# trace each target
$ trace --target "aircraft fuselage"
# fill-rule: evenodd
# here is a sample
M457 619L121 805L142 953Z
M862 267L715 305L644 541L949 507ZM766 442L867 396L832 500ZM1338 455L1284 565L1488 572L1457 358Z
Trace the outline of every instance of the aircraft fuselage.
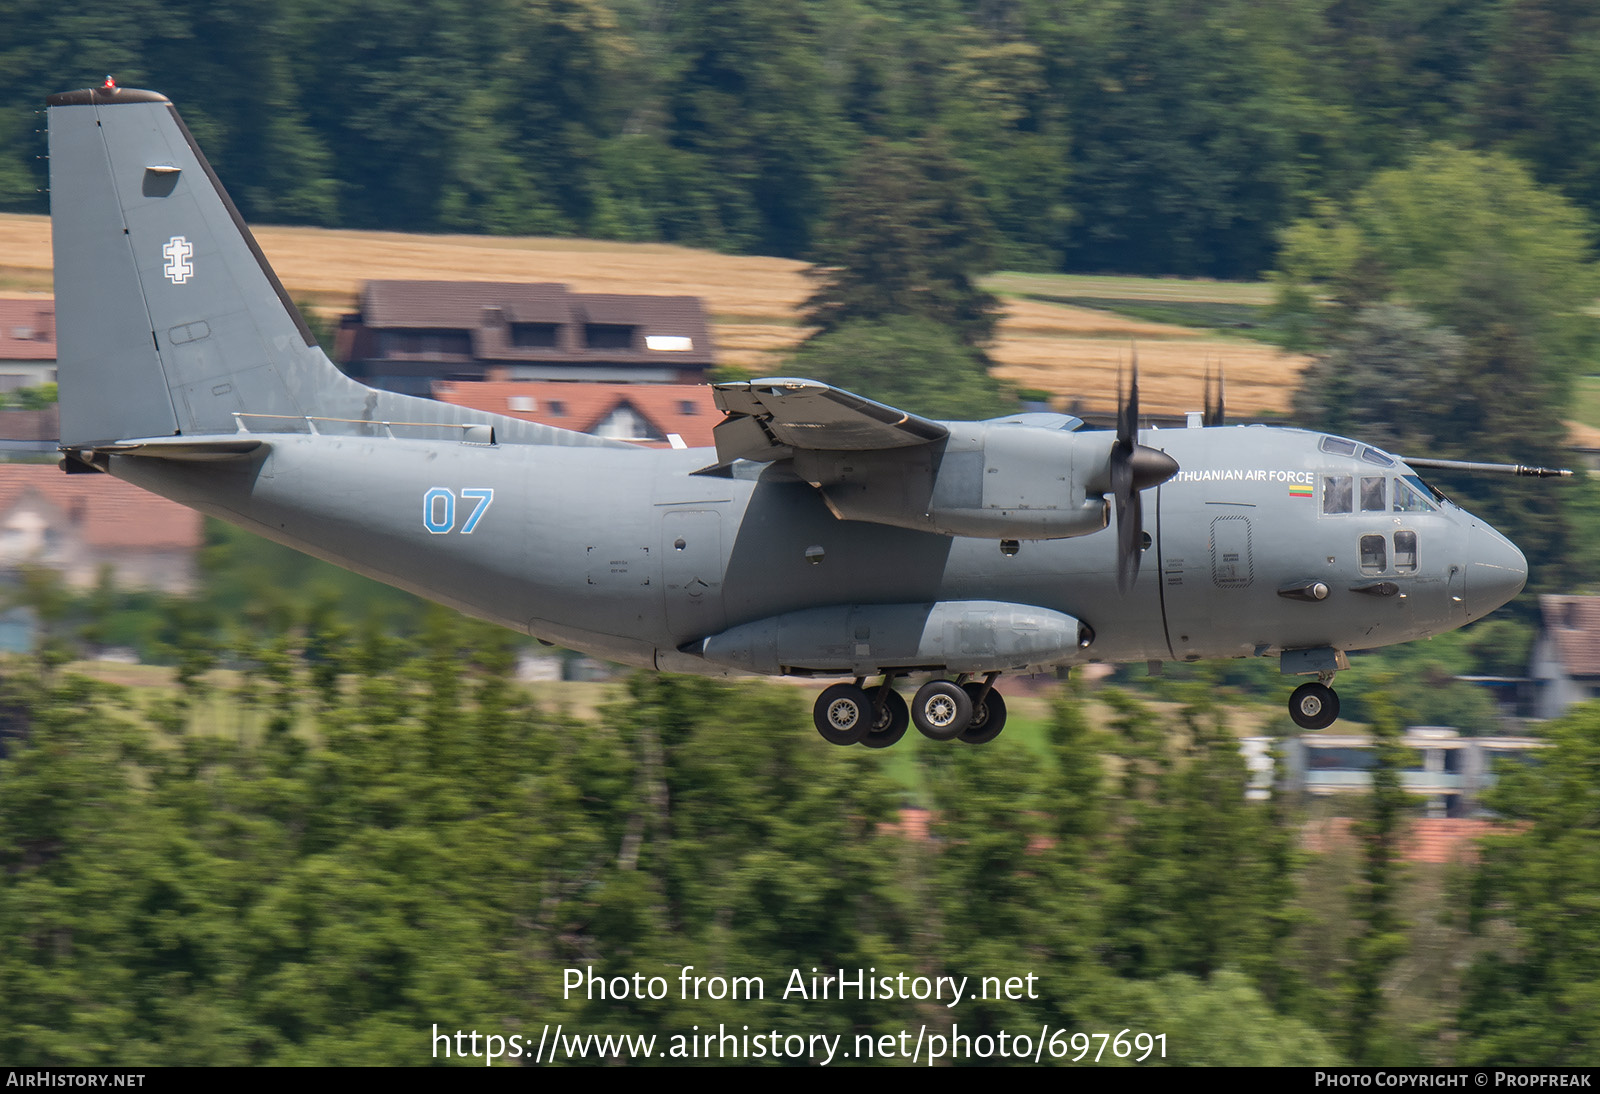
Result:
M689 672L724 673L695 653L695 643L736 626L822 605L995 601L1048 608L1086 622L1094 640L1051 661L1064 663L1240 657L1305 648L1366 649L1449 631L1494 609L1521 589L1526 567L1515 547L1470 514L1432 495L1422 501L1412 471L1389 457L1331 454L1316 433L1257 426L1142 431L1140 441L1172 454L1183 470L1148 495L1144 526L1151 540L1135 585L1118 593L1115 528L1075 538L1016 542L952 537L835 518L815 489L780 466L741 462L728 474L694 474L714 461L711 451L470 444L363 436L268 434L265 455L251 460L192 462L112 457L112 473L301 550L508 627L623 663Z

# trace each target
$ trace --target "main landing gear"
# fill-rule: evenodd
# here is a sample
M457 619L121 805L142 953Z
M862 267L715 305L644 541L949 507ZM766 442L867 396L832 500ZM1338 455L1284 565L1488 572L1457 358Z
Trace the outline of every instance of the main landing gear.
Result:
M1332 683L1333 673L1319 674L1319 682L1308 682L1295 689L1289 700L1289 713L1296 725L1305 730L1318 730L1325 729L1336 721L1340 712L1340 704L1336 693L1328 684Z
M993 684L999 673L988 673L982 682L931 680L920 687L909 705L891 686L891 677L886 676L881 684L864 688L865 679L832 685L820 694L814 708L814 722L822 738L837 745L863 744L870 748L885 748L899 742L912 722L925 737L939 741L960 740L977 745L996 739L1007 719L1004 700Z

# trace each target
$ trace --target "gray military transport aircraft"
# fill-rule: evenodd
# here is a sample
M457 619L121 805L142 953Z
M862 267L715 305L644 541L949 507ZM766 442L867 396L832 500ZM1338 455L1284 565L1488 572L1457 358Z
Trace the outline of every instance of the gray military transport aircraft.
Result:
M913 722L929 738L988 742L1005 724L1000 674L1082 664L1277 655L1284 673L1317 678L1295 689L1289 710L1299 726L1323 729L1339 714L1331 679L1357 651L1444 633L1491 612L1523 589L1527 564L1513 543L1427 486L1406 461L1364 443L1296 429L1221 425L1221 389L1186 429L1139 430L1136 372L1114 431L1091 431L1073 416L1034 413L978 422L934 422L807 379L769 379L717 385L716 450L654 450L363 386L341 373L318 346L179 115L164 95L107 84L48 98L63 469L108 473L289 546L486 620L616 662L687 673L854 677L821 692L814 722L829 742L887 747ZM932 675L908 705L891 685L911 673Z

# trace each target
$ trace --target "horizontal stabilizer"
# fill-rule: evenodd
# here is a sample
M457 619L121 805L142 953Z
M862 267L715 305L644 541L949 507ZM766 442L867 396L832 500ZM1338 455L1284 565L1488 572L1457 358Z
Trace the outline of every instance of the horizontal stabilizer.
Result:
M946 426L819 382L804 379L778 378L713 384L715 401L728 417L713 430L721 464L742 458L761 462L785 459L796 450L825 451L876 451L921 445L947 437Z
M117 455L180 461L215 461L244 459L263 451L268 445L259 439L222 438L211 440L186 437L175 437L124 441L100 444L80 449L68 449L75 457L86 462L93 462L98 457Z

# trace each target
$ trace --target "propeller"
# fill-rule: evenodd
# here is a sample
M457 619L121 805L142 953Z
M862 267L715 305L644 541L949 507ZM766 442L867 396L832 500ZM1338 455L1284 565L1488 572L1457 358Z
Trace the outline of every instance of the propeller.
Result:
M1131 382L1125 400L1119 371L1117 435L1109 458L1109 480L1117 517L1118 551L1118 589L1124 594L1130 589L1139 571L1143 537L1141 491L1169 480L1179 469L1175 460L1164 452L1138 443L1139 400L1137 355L1135 350L1132 362Z
M1220 426L1225 424L1225 381L1223 365L1218 362L1215 389L1213 393L1212 373L1209 360L1206 367L1204 390L1204 410L1202 421L1203 426Z

